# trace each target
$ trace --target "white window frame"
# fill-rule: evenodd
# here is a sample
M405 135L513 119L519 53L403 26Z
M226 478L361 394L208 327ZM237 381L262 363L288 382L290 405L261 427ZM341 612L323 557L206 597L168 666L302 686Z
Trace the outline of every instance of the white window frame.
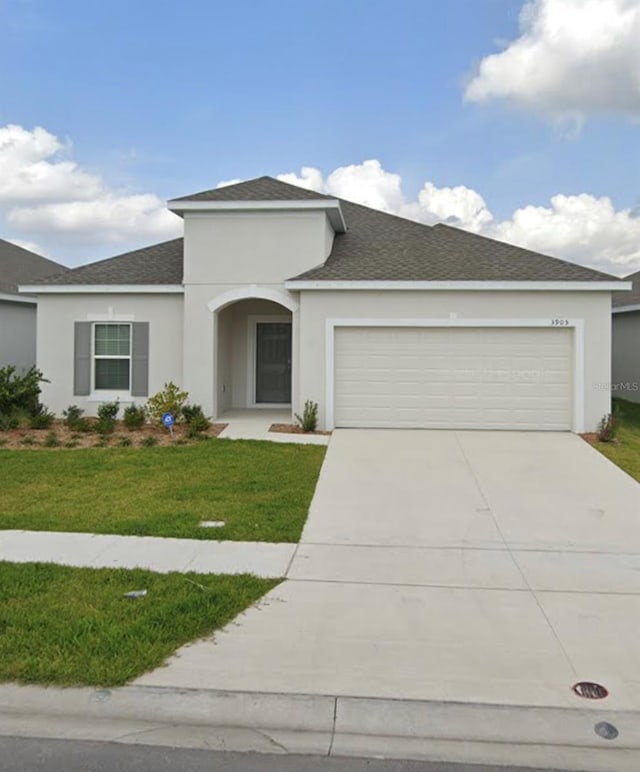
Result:
M111 319L92 320L91 341L91 393L89 397L89 401L96 401L105 402L119 400L131 400L132 367L133 325L131 321ZM125 390L119 390L97 389L95 381L95 364L97 359L129 359L129 387ZM129 355L99 355L95 354L96 328L98 325L106 325L111 326L116 325L120 326L125 325L129 327Z
M249 408L266 409L283 409L291 408L291 402L287 403L270 403L256 402L256 360L257 338L257 325L260 323L287 323L291 325L292 331L292 355L291 370L290 374L293 394L293 322L292 315L248 315L248 331L247 350L248 354L247 371L247 404Z

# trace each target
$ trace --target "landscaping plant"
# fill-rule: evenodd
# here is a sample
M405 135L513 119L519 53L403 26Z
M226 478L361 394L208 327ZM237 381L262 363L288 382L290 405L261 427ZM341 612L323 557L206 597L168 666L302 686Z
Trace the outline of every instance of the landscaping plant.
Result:
M184 419L188 426L188 430L187 434L191 439L210 428L211 424L209 420L205 416L200 405L193 405L185 404L182 409L182 414Z
M106 402L101 404L98 408L98 413L97 430L102 435L112 434L115 428L117 415L119 410L119 403L117 400L114 402Z
M47 448L51 448L58 447L60 443L56 434L54 431L49 431L44 441L43 446Z
M0 369L0 417L4 417L3 424L10 422L12 418L22 415L29 417L37 415L39 408L40 383L46 380L41 372L36 367L32 367L22 375L18 373L15 366L10 365Z
M310 400L307 400L304 406L303 415L296 414L295 417L304 432L313 432L317 430L318 416L318 404Z
M142 406L138 406L134 403L125 408L123 414L123 421L125 426L128 430L133 431L140 429L144 425L146 418L145 408Z
M40 429L49 429L52 425L55 418L55 414L51 412L43 405L39 403L35 412L31 417L29 421L29 425L31 429L39 430Z
M602 442L615 442L619 430L620 418L621 417L619 407L615 405L612 413L606 414L600 421L598 425L597 434L598 440Z
M173 415L176 422L182 420L182 409L188 398L188 392L180 390L178 386L172 382L164 383L164 389L151 397L146 404L146 412L151 421L161 424L162 416L166 411Z
M64 421L69 430L83 432L90 431L90 425L87 419L83 415L85 411L76 405L70 405L63 413Z

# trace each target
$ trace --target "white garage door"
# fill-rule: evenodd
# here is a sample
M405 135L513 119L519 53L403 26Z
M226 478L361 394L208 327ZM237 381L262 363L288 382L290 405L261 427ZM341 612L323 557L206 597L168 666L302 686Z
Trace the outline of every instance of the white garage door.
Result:
M567 430L571 428L572 358L572 333L566 329L535 328L395 328L344 327L335 329L335 427L406 427L535 430Z

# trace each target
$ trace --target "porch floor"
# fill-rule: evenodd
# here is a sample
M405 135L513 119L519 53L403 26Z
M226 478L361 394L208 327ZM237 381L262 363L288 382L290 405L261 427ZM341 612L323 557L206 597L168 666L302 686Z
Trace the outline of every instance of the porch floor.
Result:
M322 435L289 434L269 432L269 428L273 423L290 424L295 422L290 408L276 409L247 408L228 411L215 419L217 423L227 423L227 427L217 436L221 438L236 439L253 439L305 444L328 444L329 436Z

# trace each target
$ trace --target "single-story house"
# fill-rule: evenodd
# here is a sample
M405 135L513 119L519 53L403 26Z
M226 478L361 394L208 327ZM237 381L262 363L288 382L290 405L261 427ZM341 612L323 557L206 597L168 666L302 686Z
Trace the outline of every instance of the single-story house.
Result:
M613 395L635 402L640 402L640 270L624 279L632 284L631 292L614 292L612 296L613 313L612 326L613 330L612 353L612 389Z
M8 241L0 239L0 368L10 365L15 366L18 372L22 372L36 364L36 334L37 300L35 296L21 295L18 291L18 285L35 282L43 278L66 271L65 267Z
M21 288L39 297L38 364L49 379L42 399L58 414L72 402L92 413L103 400L140 403L170 380L178 384L215 419L230 409L286 406L299 413L307 399L319 403L319 427L410 427L592 431L610 407L611 329L611 292L627 286L610 275L441 224L430 226L264 177L168 201L169 209L184 220L184 237L76 268L67 274Z

